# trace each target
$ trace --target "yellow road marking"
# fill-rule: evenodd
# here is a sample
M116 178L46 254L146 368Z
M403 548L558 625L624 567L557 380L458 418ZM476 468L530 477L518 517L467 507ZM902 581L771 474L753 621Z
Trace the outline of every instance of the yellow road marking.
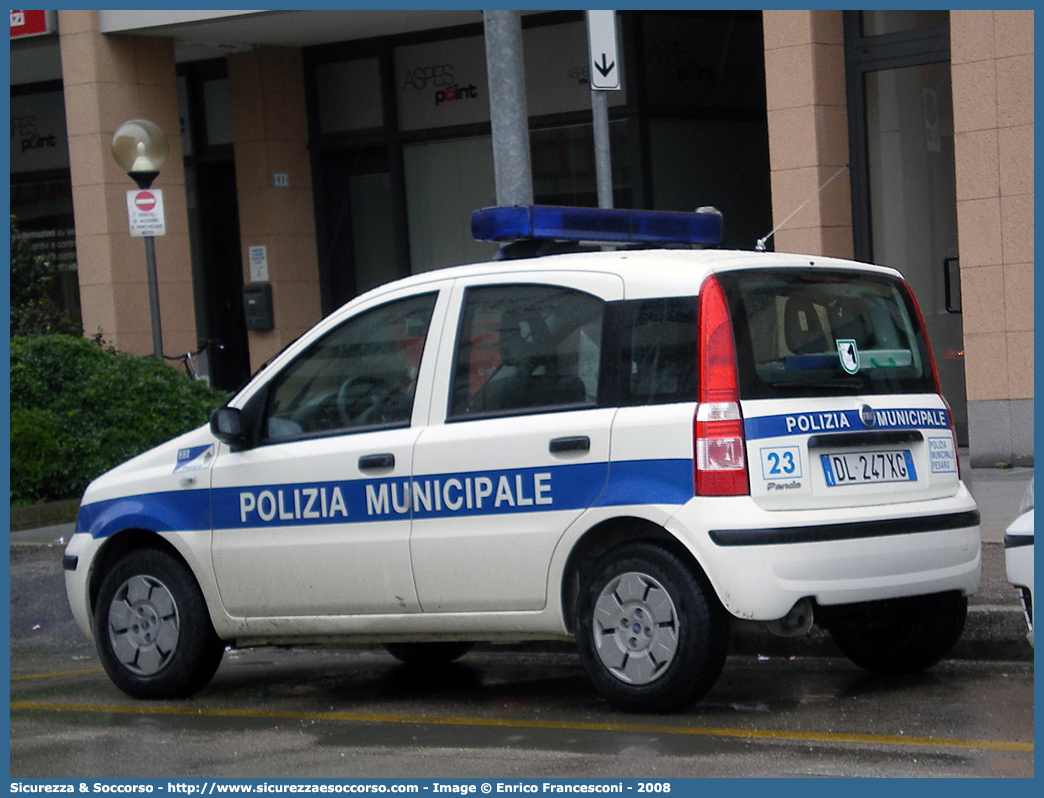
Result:
M104 669L99 668L91 669L63 671L40 674L34 674L15 676L10 676L10 681L21 681L41 679L57 678L69 676L104 673Z
M583 731L619 732L802 742L867 744L968 749L1030 753L1034 751L1033 743L1005 741L889 735L773 730L756 730L631 723L591 723L587 722L475 717L433 717L375 713L287 711L160 706L130 706L12 701L9 707L13 710L68 712L84 712L195 717L239 718L426 725Z

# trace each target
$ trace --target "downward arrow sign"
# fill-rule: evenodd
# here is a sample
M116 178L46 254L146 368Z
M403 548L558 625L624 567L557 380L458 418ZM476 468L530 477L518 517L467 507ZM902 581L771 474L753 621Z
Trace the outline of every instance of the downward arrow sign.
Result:
M595 68L599 71L603 78L607 76L615 67L615 60L612 63L606 64L607 58L605 53L602 53L602 60L600 65L597 61L594 64Z
M587 11L589 73L591 89L597 91L616 91L620 89L621 68L617 65L619 58L616 31L616 13L614 9L595 11Z

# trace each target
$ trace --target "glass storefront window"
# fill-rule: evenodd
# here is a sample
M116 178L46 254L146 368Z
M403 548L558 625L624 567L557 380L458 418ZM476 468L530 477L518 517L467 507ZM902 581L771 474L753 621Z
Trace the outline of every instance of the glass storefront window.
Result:
M764 45L760 12L733 11L729 12L708 12L698 15L651 12L644 16L642 25L645 99L652 106L764 110L766 100L764 78Z
M484 38L480 35L406 45L394 48L394 61L399 129L407 131L489 122L490 109Z
M316 70L316 82L320 130L322 134L377 128L383 126L383 110L381 94L381 83L378 58L369 58L319 65Z
M862 12L863 36L874 36L891 34L949 25L949 12L945 10L870 10Z
M394 238L391 177L387 172L369 175L353 176L349 179L349 188L352 240L355 270L355 291L361 293L397 278L394 248L390 245Z
M586 25L583 21L570 23L539 26L523 30L523 49L525 64L525 81L528 113L532 116L574 112L590 112L591 106ZM626 80L618 91L606 91L608 106L613 107L625 105L627 101ZM621 74L627 74L628 65L624 62L624 48L617 48Z
M591 124L582 124L531 131L530 138L534 201L540 204L598 207L593 131ZM610 122L610 147L612 155L613 172L614 206L629 207L632 195L632 173L628 166L628 124L623 120Z
M11 213L15 218L20 232L29 242L32 253L57 263L61 269L59 283L54 290L54 301L77 322L81 320L77 261L71 183L68 179L12 183L10 187Z
M55 287L54 301L76 321L81 319L71 179L69 175L69 150L65 119L64 95L61 90L11 93L10 208L20 231L29 241L32 252L56 262L61 268L59 285Z
M661 210L692 211L701 206L712 205L722 211L726 220L724 246L748 250L772 229L767 129L764 122L716 119L691 120L679 119L652 119L649 125L651 182L654 208Z
M949 63L935 63L865 73L865 97L873 262L897 268L902 271L917 295L936 354L940 384L953 410L959 441L967 440L967 399L963 356L963 324L961 314L948 312L945 282L950 259L958 253L953 111Z
M410 145L404 148L407 209L412 273L416 273L466 263L488 261L495 252L496 246L487 242L477 242L470 235L470 217L474 209L496 205L496 193L492 176L494 172L491 136Z
M228 78L205 80L202 85L207 139L208 146L214 146L233 143L233 130L231 112L230 86Z
M485 44L479 26L447 32L449 37L389 37L384 61L373 57L373 47L318 49L305 57L313 80L316 128L311 131L321 195L324 302L332 307L368 288L402 275L490 259L497 247L470 239L470 213L496 203ZM758 11L662 12L627 12L618 16L621 61L630 55L632 70L623 62L624 90L609 93L613 204L618 208L694 209L700 205L716 205L727 215L729 243L748 249L771 229L771 217L762 18ZM598 206L585 23L578 13L568 18L527 16L522 32L534 203L593 207ZM382 166L363 169L356 161L363 151L380 156ZM395 106L381 110L380 85L392 87L385 101Z

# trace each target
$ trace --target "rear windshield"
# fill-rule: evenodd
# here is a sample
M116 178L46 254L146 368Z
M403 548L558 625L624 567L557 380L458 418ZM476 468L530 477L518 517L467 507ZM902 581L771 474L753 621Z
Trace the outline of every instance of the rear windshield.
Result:
M729 303L737 346L741 399L858 394L920 393L936 391L926 341L918 323L918 317L904 284L887 276L848 271L803 270L759 270L718 274Z

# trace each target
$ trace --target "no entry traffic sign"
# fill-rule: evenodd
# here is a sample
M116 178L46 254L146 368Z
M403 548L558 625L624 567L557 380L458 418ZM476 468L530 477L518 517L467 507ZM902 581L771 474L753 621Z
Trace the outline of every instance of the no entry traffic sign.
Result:
M165 235L165 218L164 213L162 191L157 189L150 190L131 190L127 192L127 203L130 232L131 237L160 236Z
M137 209L143 213L147 213L155 209L156 203L156 197L152 192L145 190L141 190L135 196L134 203Z

